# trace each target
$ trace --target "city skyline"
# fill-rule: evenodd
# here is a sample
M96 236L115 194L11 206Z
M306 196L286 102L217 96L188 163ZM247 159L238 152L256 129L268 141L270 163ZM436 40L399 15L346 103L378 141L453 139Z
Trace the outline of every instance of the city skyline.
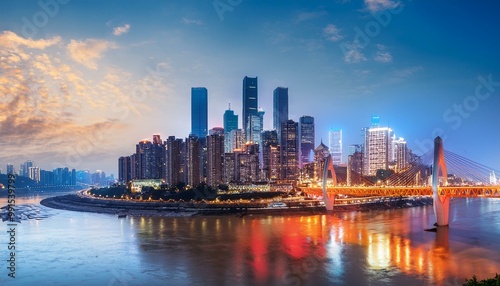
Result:
M258 107L264 108L264 130L272 130L273 90L280 86L288 87L290 120L298 121L301 116L308 115L315 117L316 143L327 142L329 129L343 129L343 154L349 145L362 143L362 128L369 126L372 114L380 115L380 125L397 131L397 136L405 138L409 148L420 154L429 149L435 136L443 136L445 148L495 169L500 169L497 143L500 139L495 112L500 103L500 57L497 53L500 37L495 31L498 24L495 14L500 4L493 1L455 3L451 5L410 1L378 1L300 2L279 1L254 4L244 1L228 10L217 10L211 2L154 2L142 3L110 1L106 3L72 1L47 8L36 3L1 2L0 9L7 12L0 20L0 63L4 72L0 77L2 95L0 125L1 146L0 159L2 166L33 160L43 169L51 170L58 165L78 169L103 170L117 175L116 157L131 153L130 147L153 134L186 138L191 130L189 119L190 87L203 86L208 90L208 129L223 125L223 115L229 103L243 122L241 81L245 76L258 77ZM90 17L85 17L97 7L101 8Z

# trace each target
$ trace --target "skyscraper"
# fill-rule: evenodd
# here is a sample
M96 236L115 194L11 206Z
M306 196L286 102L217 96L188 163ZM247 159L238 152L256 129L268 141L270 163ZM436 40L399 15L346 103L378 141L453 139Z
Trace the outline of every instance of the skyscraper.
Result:
M332 154L332 159L333 165L340 165L342 162L342 129L333 129L329 131L329 149L331 156Z
M185 172L187 175L187 184L191 186L195 187L200 184L202 175L202 142L197 136L191 135L185 140L185 149L186 157Z
M19 172L19 176L29 177L29 169L30 167L34 167L34 162L30 160L29 160L25 162L20 164Z
M277 130L278 138L280 138L281 130L281 124L287 120L288 120L288 88L284 87L277 87L273 93L273 129Z
M40 180L40 168L38 167L29 167L28 174L29 172L29 178L34 181L37 182L41 181Z
M193 87L191 90L191 134L195 135L201 138L207 136L208 126L208 92L206 88L202 87Z
M164 144L157 144L162 139L157 139L156 143L151 142L147 140L143 140L139 142L136 146L136 151L135 156L131 156L131 165L136 165L131 168L132 177L136 179L164 179L166 171L165 170L166 166L165 153L166 152Z
M131 160L130 156L126 156L124 157L120 157L118 160L119 178L119 182L126 183L132 179L131 174Z
M225 153L230 153L234 151L236 149L242 149L245 142L244 134L243 133L241 129L235 129L230 131L230 132L225 134Z
M279 149L278 145L277 133L275 129L270 131L264 131L262 134L262 145L261 150L262 156L262 160L261 164L264 175L267 180L274 180L279 179L279 172L278 168L279 164Z
M293 180L297 178L298 172L298 123L291 120L287 120L282 124L281 135L280 157L281 175L281 180Z
M235 115L233 110L229 109L225 111L223 118L224 130L225 135L235 129L238 129L238 115Z
M394 166L394 171L397 173L405 170L408 166L408 150L406 141L402 138L396 139L394 138L392 141L392 147L393 155L392 162Z
M375 176L378 169L388 170L389 165L390 161L393 155L392 152L392 129L385 127L373 127L366 129L365 133L364 156L363 161L364 167L364 171L363 175L368 176Z
M299 168L302 168L305 164L309 163L309 157L310 153L314 150L315 138L315 133L314 118L310 116L303 116L299 118L299 123L298 127L299 127L298 133L299 139Z
M185 183L184 176L184 141L180 138L175 138L175 136L169 136L166 142L166 183L172 186L181 183Z
M262 145L262 141L261 137L263 129L263 117L265 113L262 109L258 109L260 110L255 114L249 116L247 124L246 135L246 140L247 142L251 142L260 146Z
M253 115L257 115L258 109L258 82L257 77L253 78L245 76L243 80L243 84L242 101L243 105L242 114L242 129L246 131L248 126L249 116Z
M219 184L223 183L224 171L224 135L217 133L207 136L207 184L211 186L216 186Z

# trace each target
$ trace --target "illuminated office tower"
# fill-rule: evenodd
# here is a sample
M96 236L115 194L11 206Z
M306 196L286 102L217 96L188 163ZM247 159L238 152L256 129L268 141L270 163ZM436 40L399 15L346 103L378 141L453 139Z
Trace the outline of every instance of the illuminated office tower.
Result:
M281 137L280 155L281 177L282 180L293 180L297 179L298 173L298 157L299 153L298 148L298 123L292 120L287 120L282 124Z
M333 166L334 165L338 165L342 164L342 129L333 129L329 131L329 150L332 157Z
M364 176L375 176L378 169L388 170L390 161L393 155L392 152L392 129L385 127L372 127L365 130L364 159Z
M393 155L392 162L394 167L394 171L397 173L405 170L408 166L408 152L407 143L403 138L395 139L395 137L392 141L392 150Z
M246 136L247 142L251 142L260 146L262 145L262 139L261 137L263 129L263 117L265 113L262 109L258 109L260 110L254 115L250 115L248 119L247 125Z
M246 131L248 127L249 117L252 115L257 115L258 109L258 82L257 77L253 78L245 76L243 80L242 101L243 105L242 112L242 129ZM246 134L247 141L251 141L248 136L248 134Z
M261 149L262 156L262 160L261 164L264 175L267 180L274 180L279 179L279 147L276 130L262 132L262 145Z
M245 141L244 135L241 129L234 129L229 132L229 133L225 134L225 153L230 153L234 151L236 149L242 149L244 145Z
M305 165L311 162L309 160L311 151L314 151L315 135L315 131L314 118L310 116L303 116L299 118L298 128L299 144L299 168L303 169L304 164Z

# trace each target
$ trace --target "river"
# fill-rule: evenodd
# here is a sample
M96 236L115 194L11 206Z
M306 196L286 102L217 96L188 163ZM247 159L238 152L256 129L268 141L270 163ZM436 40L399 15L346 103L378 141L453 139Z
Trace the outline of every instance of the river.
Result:
M351 212L320 215L236 216L184 217L179 218L131 217L120 219L113 215L65 211L46 208L39 204L42 196L17 198L16 204L42 212L47 218L23 220L15 226L15 278L9 277L9 226L3 221L0 239L0 285L247 285L439 285L450 286L461 285L474 274L481 278L491 277L500 272L500 199L453 199L451 203L450 228L440 228L437 233L423 231L435 222L432 206L365 212ZM6 198L0 198L0 205L6 206Z

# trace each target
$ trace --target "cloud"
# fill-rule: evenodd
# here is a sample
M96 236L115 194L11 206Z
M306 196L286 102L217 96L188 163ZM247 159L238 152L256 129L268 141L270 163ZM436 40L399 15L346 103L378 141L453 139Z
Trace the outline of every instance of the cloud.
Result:
M118 36L128 33L129 30L131 26L129 24L125 24L125 25L117 27L116 26L113 30L113 35Z
M57 162L57 167L84 168L86 163L94 164L93 159L101 159L112 154L118 146L117 136L127 125L128 118L148 111L147 104L148 100L156 100L155 96L162 94L168 90L162 77L167 77L170 68L167 62L161 64L142 78L136 78L127 72L119 69L105 66L97 71L89 73L80 65L65 57L66 46L58 45L49 50L41 49L62 41L58 36L56 40L37 40L25 39L9 31L0 35L0 95L0 161L21 162L29 159L41 162ZM84 48L91 50L99 50L101 56L103 48L94 42L90 41L79 42L71 39L70 45L78 51ZM14 45L5 42L5 34L20 44ZM89 54L83 53L79 59L83 60Z
M346 43L343 47L347 48L344 53L344 62L349 63L358 63L362 61L366 61L366 57L364 55L361 51L361 45L356 41L354 41L354 42L350 44Z
M397 8L402 3L400 1L396 0L364 0L366 8L371 12L378 12L386 10L391 9Z
M16 34L10 31L4 31L0 36L0 47L7 49L16 49L20 47L24 47L32 49L37 49L42 50L48 47L58 44L62 39L58 36L54 37L50 39L46 39L34 40L30 38L27 39L20 37Z
M196 19L191 19L184 17L183 16L182 20L184 24L189 25L196 25L200 26L203 25L203 21Z
M378 50L376 53L374 60L378 62L384 63L388 63L392 62L392 55L387 51L387 47L383 46L385 45L378 44L377 46Z
M327 40L332 41L337 41L343 38L342 34L341 36L340 34L340 30L336 25L332 24L328 24L323 30L323 32Z
M70 55L73 60L91 69L97 69L96 61L102 57L103 53L110 49L116 48L115 44L107 41L94 39L87 39L89 40L81 41L71 40L67 47Z

